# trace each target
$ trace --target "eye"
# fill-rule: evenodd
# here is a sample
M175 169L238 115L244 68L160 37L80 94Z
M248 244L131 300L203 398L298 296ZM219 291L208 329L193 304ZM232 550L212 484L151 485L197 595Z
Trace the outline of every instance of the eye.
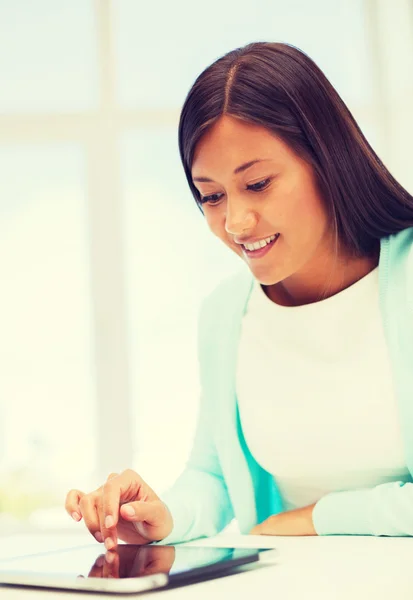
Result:
M218 204L221 199L223 195L224 194L211 194L213 195L205 196L200 196L200 197L199 201L201 205L205 204L214 205Z
M257 192L265 190L269 185L271 182L271 178L267 178L267 179L261 181L254 184L248 185L247 184L247 189L254 192Z

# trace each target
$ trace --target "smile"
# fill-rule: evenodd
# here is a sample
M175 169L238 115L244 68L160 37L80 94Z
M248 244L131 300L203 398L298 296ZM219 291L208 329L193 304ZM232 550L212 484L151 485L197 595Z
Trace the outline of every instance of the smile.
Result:
M243 245L247 250L252 251L257 250L264 247L268 244L272 242L279 234L275 234L271 236L262 240L260 240L251 244L243 244Z
M279 238L280 234L278 233L269 237L250 244L241 244L245 254L249 257L254 258L258 258L265 255L269 251Z

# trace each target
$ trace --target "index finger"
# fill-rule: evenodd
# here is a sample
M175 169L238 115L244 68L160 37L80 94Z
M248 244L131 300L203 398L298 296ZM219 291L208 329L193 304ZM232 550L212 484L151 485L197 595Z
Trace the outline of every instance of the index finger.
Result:
M107 527L105 526L105 522L106 514L104 510L105 484L101 487L101 500L98 507L100 526L102 537L102 541L105 542L105 545L108 550L116 546L117 540L117 530L115 525ZM112 472L107 478L106 483L112 479L118 477L118 473ZM109 536L107 533L107 529L111 529ZM105 540L111 540L108 542Z
M137 496L143 481L137 473L131 470L127 470L118 475L111 478L104 484L102 492L102 534L105 541L105 545L108 550L113 549L117 543L117 532L116 528L119 520L119 511L121 499L134 500ZM122 497L127 490L127 499Z

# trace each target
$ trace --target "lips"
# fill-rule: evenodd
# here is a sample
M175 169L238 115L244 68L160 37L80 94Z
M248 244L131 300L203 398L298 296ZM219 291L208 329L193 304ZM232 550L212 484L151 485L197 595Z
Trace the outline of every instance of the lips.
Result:
M260 258L269 252L279 239L280 234L278 233L257 242L246 244L247 245L242 244L244 254L250 258ZM250 250L251 247L256 249ZM261 242L265 242L264 246ZM256 247L258 243L260 247Z
M262 239L252 242L250 242L242 244L246 250L251 251L259 250L259 249L264 247L268 244L272 242L277 236L279 234L272 234L272 235Z

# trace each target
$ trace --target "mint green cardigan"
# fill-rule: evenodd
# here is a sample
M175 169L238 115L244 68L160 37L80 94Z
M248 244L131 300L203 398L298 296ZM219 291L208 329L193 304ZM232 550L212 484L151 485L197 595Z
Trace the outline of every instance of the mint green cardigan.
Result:
M242 317L246 309L253 281L250 272L243 272L221 284L205 302L200 315L199 340L199 354L202 394L199 418L192 451L185 470L175 483L162 497L173 514L174 526L172 533L163 543L178 542L217 534L235 517L242 533L248 533L254 525L283 510L283 503L272 476L260 467L249 451L241 429L235 390L236 363ZM381 311L391 362L395 392L400 412L406 463L411 475L413 474L413 227L382 239L379 264L379 287ZM413 536L413 483L391 482L367 489L334 492L325 496L317 503L313 513L314 527L319 535L346 534L397 536Z

